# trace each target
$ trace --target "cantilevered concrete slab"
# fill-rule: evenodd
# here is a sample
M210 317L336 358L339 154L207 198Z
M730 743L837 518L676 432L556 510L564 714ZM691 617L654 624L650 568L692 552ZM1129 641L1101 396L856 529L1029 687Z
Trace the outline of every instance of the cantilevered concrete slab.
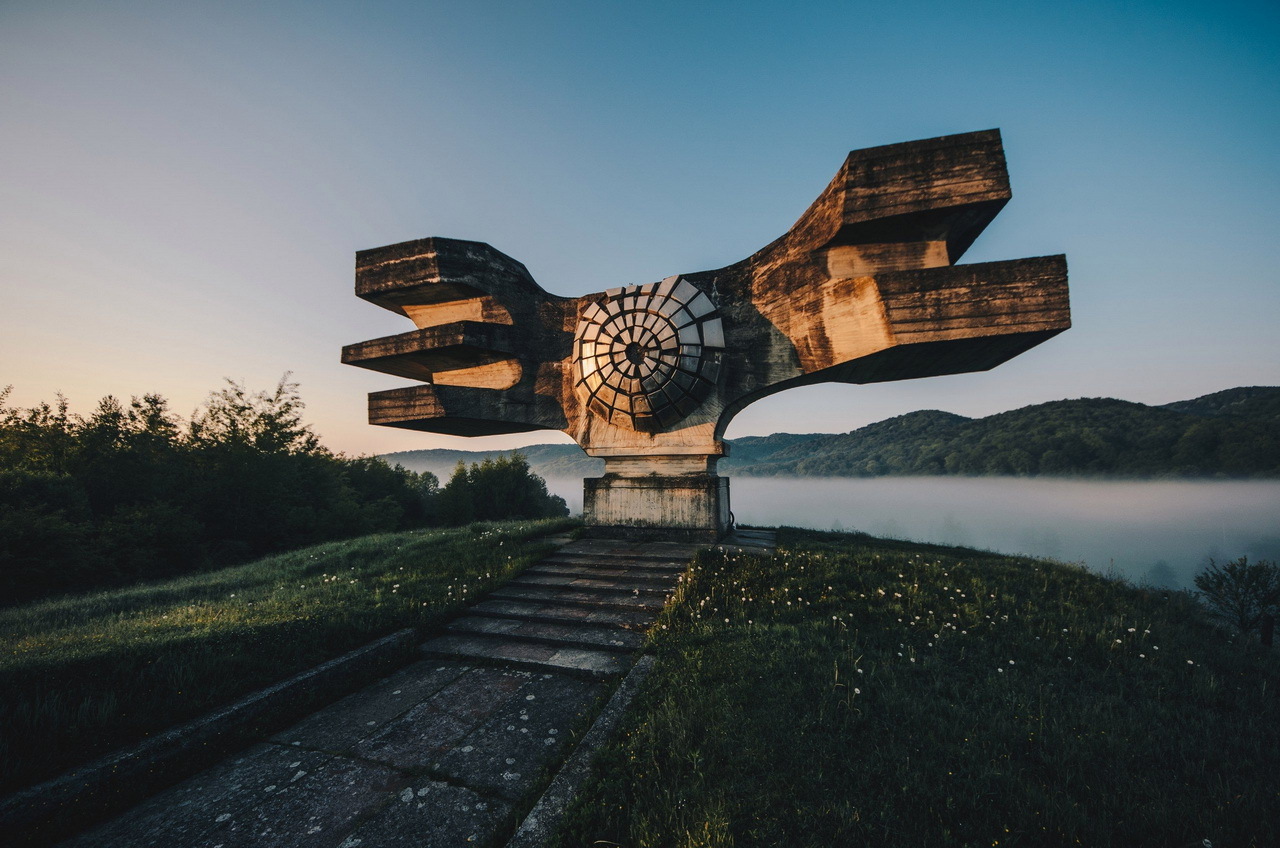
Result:
M369 415L373 424L468 436L547 429L567 432L588 454L605 458L605 476L585 481L584 517L597 532L717 540L730 524L728 481L715 473L728 423L749 403L788 388L824 382L868 383L988 370L1070 327L1066 261L1061 255L967 265L955 264L1012 196L1000 134L990 130L852 151L820 196L780 238L739 262L716 270L674 273L661 281L621 287L571 299L544 292L519 262L482 243L434 237L360 252L356 261L356 292L362 298L412 319L418 330L345 348L344 362L416 380L423 384L370 394Z

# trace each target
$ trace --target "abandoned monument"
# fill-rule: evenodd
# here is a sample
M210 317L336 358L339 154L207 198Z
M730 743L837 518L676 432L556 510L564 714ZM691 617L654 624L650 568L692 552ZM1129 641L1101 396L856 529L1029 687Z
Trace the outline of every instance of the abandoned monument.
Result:
M827 382L858 384L988 370L1070 327L1066 261L1062 255L967 265L954 264L1011 197L1001 137L991 130L852 151L828 187L783 236L737 264L574 298L544 292L520 263L483 243L435 237L357 252L356 295L412 319L418 330L346 346L342 362L420 381L420 385L370 394L369 423L468 437L545 429L566 431L589 455L605 458L605 475L585 480L584 518L597 533L715 540L731 523L728 480L716 474L717 461L728 452L722 437L731 419L752 401L792 387Z

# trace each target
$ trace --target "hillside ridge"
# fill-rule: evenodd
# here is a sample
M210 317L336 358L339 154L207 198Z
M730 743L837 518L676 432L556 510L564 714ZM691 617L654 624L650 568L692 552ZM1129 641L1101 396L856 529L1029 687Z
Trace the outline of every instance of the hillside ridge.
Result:
M1111 398L1080 398L1043 402L974 419L941 410L919 410L837 434L776 434L731 439L731 455L718 465L722 473L744 476L860 477L921 475L1108 476L1131 478L1280 478L1280 387L1253 386L1235 388L1157 406ZM520 449L536 473L549 477L602 475L603 461L586 456L575 444L544 444ZM383 458L416 471L430 471L445 480L459 461L474 462L511 451L422 450L386 454Z

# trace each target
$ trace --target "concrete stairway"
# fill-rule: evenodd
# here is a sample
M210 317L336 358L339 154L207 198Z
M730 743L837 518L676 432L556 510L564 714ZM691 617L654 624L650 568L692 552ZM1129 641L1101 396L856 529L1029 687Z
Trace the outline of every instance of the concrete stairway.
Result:
M570 543L481 600L421 647L426 657L316 712L296 724L158 794L67 843L75 848L259 848L496 844L547 771L557 769L570 752L573 728L613 686L612 678L631 669L635 653L696 549L689 545L592 540ZM767 539L729 539L724 548L761 550ZM599 718L587 737L602 741L616 714L602 725ZM544 802L563 805L567 797L548 790ZM588 760L592 749L581 748L571 756Z
M425 642L420 648L428 656L493 663L600 678L621 674L631 666L631 656L667 602L696 547L669 543L623 543L601 540L584 540L568 544L472 605L467 614L451 621L443 633Z

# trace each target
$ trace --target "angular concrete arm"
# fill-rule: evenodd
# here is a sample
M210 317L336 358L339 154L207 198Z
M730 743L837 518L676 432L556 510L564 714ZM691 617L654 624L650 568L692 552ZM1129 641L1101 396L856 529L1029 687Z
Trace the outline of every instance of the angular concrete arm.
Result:
M1071 326L1064 256L958 266L954 264L1011 197L999 131L992 130L853 151L827 188L786 234L751 257L727 267L573 299L554 297L538 287L521 264L485 244L433 238L358 253L357 295L413 319L419 331L345 347L342 361L429 383L370 396L370 422L466 436L549 428L564 430L590 453L611 458L617 467L651 456L701 456L704 471L725 451L720 437L734 415L752 401L786 388L820 382L868 383L989 369Z

